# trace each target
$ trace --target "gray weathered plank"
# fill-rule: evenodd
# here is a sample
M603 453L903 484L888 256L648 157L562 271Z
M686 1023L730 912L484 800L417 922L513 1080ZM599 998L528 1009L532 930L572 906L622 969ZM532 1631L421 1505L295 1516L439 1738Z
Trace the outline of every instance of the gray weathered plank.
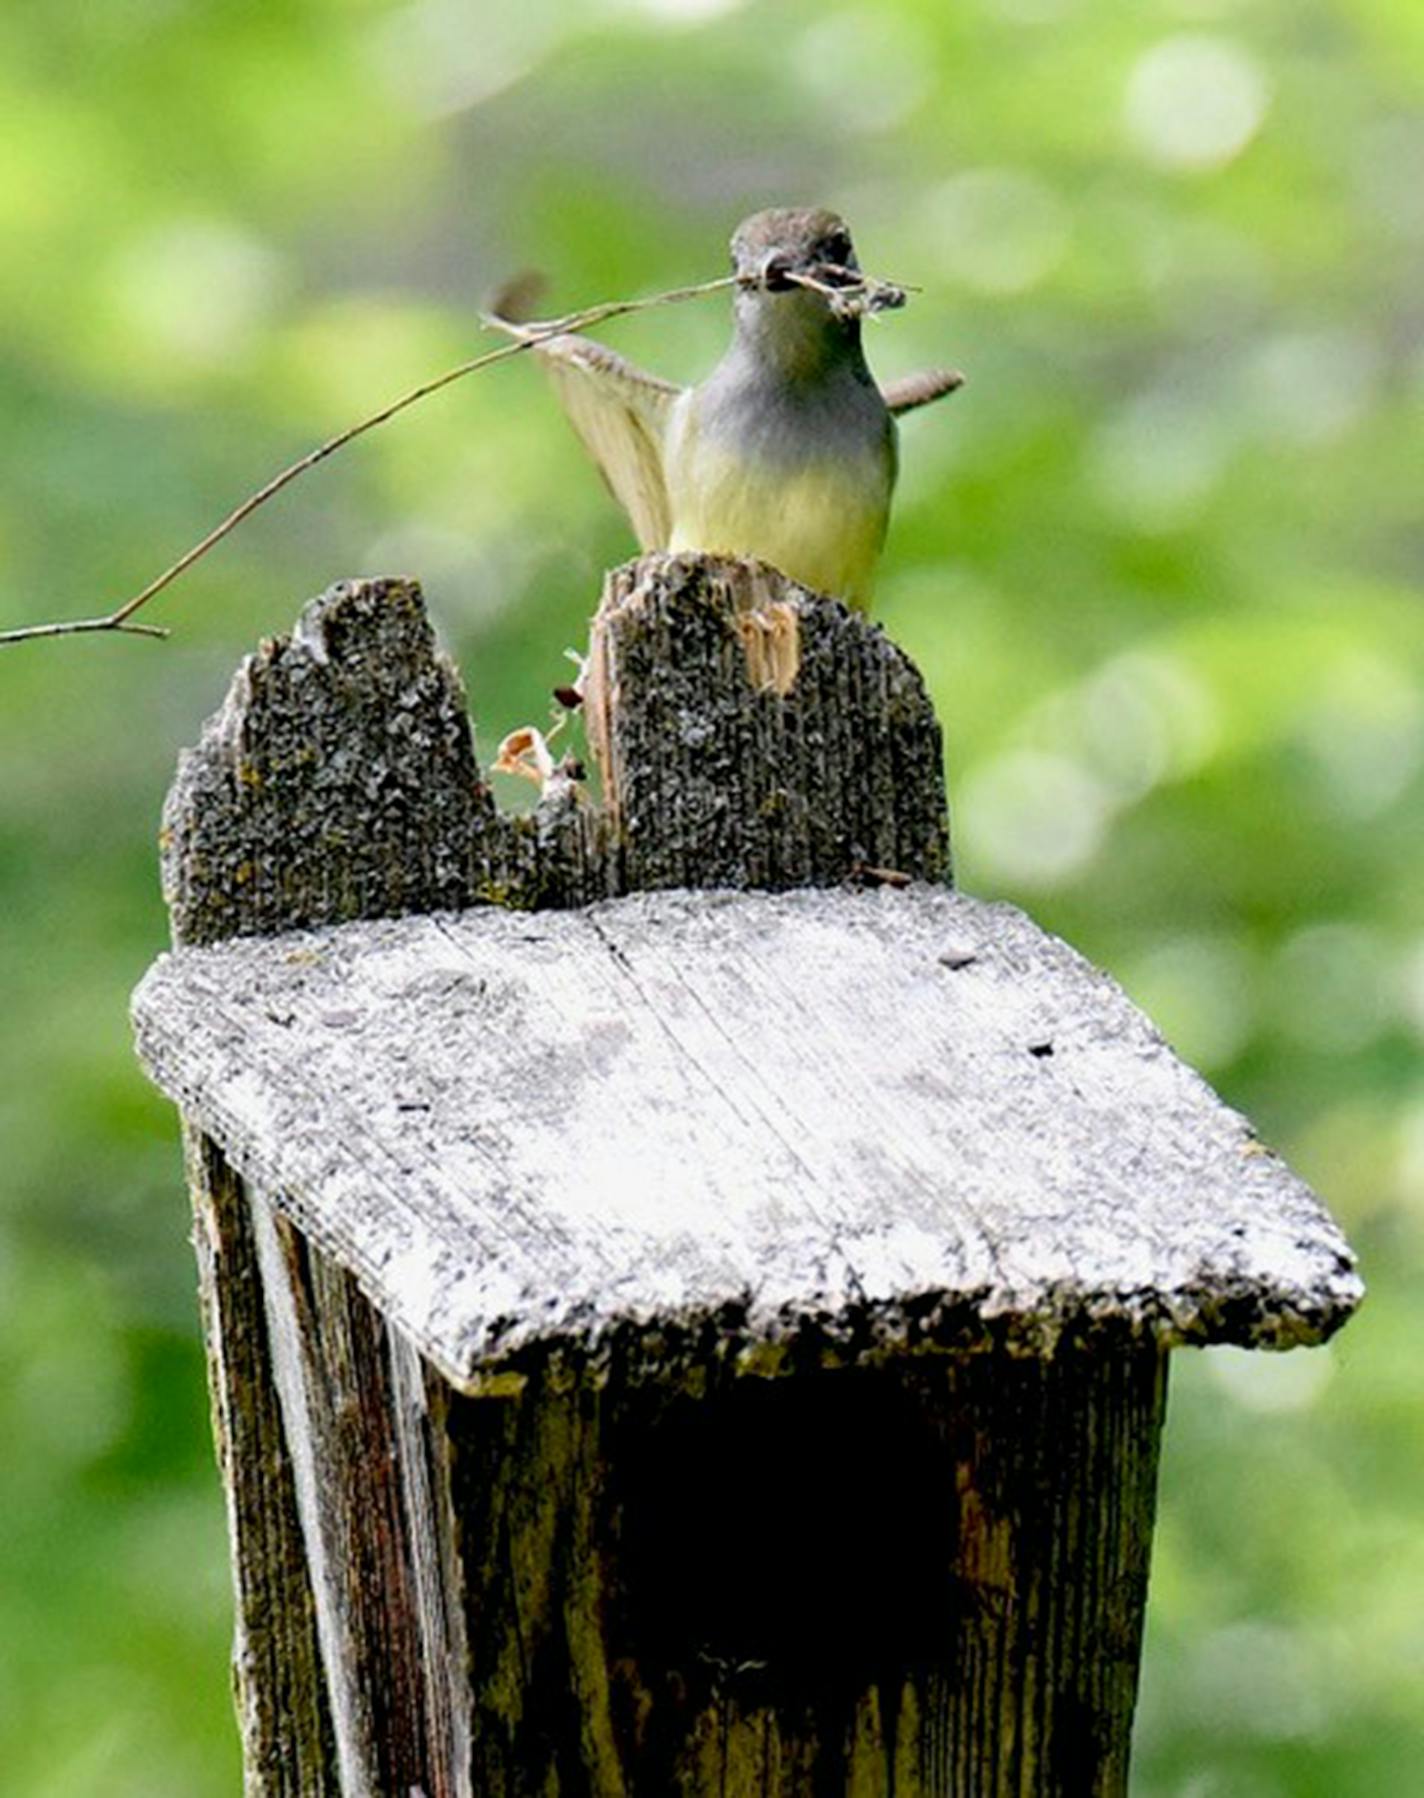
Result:
M656 1334L665 1357L672 1334L717 1328L729 1349L756 1358L814 1340L834 1360L905 1346L1006 1341L1038 1351L1100 1331L1147 1332L1163 1344L1225 1342L1280 1346L1322 1340L1350 1313L1360 1289L1345 1242L1313 1195L1168 1047L1112 981L1015 910L927 886L902 891L641 895L573 913L516 915L485 909L180 951L158 962L135 997L139 1049L153 1076L244 1175L341 1264L450 1379L461 1384L551 1338L594 1350L627 1325Z
M274 1380L254 1221L248 1193L208 1139L185 1129L214 1433L225 1491L233 1553L234 1614L233 1681L244 1753L244 1790L251 1798L306 1797L334 1789L336 1748L304 1538L278 1392Z

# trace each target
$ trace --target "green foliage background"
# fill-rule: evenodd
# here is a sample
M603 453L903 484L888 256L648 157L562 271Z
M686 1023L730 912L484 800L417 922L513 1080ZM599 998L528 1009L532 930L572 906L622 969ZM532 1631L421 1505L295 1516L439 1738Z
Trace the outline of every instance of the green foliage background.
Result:
M870 345L883 374L948 359L971 375L964 395L908 422L880 616L929 673L947 728L961 883L1020 901L1118 975L1179 1044L1328 1197L1362 1253L1372 1297L1336 1346L1287 1356L1181 1355L1176 1360L1135 1776L1142 1798L1344 1798L1424 1790L1424 1545L1420 1269L1424 1230L1424 781L1421 453L1424 449L1424 14L1414 0L864 0L524 0L517 6L441 0L130 0L100 7L6 0L0 34L0 624L99 610L136 588L273 469L389 396L478 348L472 308L495 280L530 262L552 271L559 308L719 274L731 224L757 204L825 200L849 214L867 265L926 288ZM508 726L538 717L626 536L532 366L517 361L454 389L305 479L154 608L173 641L94 639L0 650L0 1781L22 1798L204 1798L238 1789L225 1666L229 1614L224 1527L210 1451L174 1117L138 1075L127 1041L126 994L165 939L153 840L164 786L243 651L338 575L417 571L467 676L485 753ZM720 298L610 329L619 346L671 376L705 370L726 329Z

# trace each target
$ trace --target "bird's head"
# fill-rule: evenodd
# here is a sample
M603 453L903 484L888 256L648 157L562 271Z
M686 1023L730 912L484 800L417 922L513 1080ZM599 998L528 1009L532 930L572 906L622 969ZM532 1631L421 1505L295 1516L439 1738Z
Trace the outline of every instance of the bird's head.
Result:
M730 239L734 273L754 289L770 294L817 293L804 287L796 277L806 277L828 288L854 287L861 274L849 230L839 215L824 209L777 208L760 211L743 220Z
M775 208L753 214L739 225L731 238L732 268L740 284L735 305L743 342L755 342L764 354L770 353L788 374L813 374L827 360L858 349L862 316L904 303L904 289L863 276L847 225L836 213L820 208Z

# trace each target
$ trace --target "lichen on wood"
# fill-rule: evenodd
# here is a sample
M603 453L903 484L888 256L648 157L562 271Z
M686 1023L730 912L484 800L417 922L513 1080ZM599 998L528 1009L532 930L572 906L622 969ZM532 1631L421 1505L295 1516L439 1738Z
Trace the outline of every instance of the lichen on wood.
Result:
M920 884L871 892L654 892L536 917L484 908L193 950L160 961L135 998L140 1048L151 1073L252 1181L343 1265L448 1378L462 1387L546 1344L598 1357L612 1338L645 1331L650 1364L669 1373L674 1343L717 1338L724 1354L764 1368L997 1344L1038 1352L1101 1339L1284 1346L1323 1339L1349 1314L1360 1289L1344 1241L1312 1193L1172 1051L1116 985L1013 908Z
M436 645L416 582L392 579L339 582L309 605L291 635L270 640L244 662L198 745L184 754L163 814L163 878L176 942L193 944L318 924L494 903L522 909L575 906L614 893L689 882L763 888L837 882L867 864L927 879L948 879L949 857L939 727L918 672L878 629L837 602L819 598L754 563L687 556L645 558L611 574L594 628L589 700L590 743L601 767L606 805L588 799L569 775L557 774L532 817L501 812L477 764L461 678ZM783 691L762 677L769 663L747 654L745 630L771 607L797 641L795 675Z
M862 867L884 867L927 881L948 881L950 865L940 729L917 669L879 629L837 602L815 597L761 564L688 556L643 559L611 574L594 626L587 701L590 740L601 769L611 824L612 893L691 885L778 888L835 883Z

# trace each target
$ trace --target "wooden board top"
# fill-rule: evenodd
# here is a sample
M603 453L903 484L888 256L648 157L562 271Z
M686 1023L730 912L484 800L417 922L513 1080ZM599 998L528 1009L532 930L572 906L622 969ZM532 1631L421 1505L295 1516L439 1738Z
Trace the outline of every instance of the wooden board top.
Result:
M730 1352L759 1367L998 1341L1031 1352L1125 1330L1174 1343L1298 1344L1323 1340L1351 1313L1362 1291L1347 1244L1317 1198L1171 1050L1115 983L1015 909L923 885L901 890L642 894L570 912L515 913L491 907L181 949L160 958L134 995L139 1052L152 1077L246 1178L343 1265L448 1378L464 1386L554 1343L589 1353Z

